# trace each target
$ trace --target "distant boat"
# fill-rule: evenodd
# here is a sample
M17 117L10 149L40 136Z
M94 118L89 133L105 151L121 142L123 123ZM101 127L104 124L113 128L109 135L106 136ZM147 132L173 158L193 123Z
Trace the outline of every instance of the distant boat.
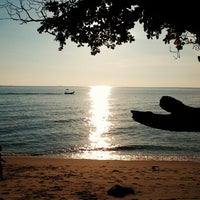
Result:
M65 94L74 94L76 92L74 91L69 91L69 89L66 89L64 93Z

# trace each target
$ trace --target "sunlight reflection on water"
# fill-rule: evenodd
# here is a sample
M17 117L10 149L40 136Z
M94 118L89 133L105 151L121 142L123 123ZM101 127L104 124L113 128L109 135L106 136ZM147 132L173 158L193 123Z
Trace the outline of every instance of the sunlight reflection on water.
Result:
M110 146L111 142L111 138L110 138L105 134L108 133L111 126L112 125L110 121L109 122L109 117L111 114L109 110L109 98L111 90L111 87L107 86L94 86L92 87L91 87L89 95L90 95L90 115L89 120L90 128L89 139L91 143L91 148L106 148Z

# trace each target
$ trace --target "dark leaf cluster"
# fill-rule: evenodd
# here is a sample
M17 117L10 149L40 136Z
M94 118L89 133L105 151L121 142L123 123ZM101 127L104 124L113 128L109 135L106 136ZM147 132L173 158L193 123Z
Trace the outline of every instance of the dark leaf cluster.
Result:
M189 3L181 1L174 1L170 0L166 1L154 0L95 0L70 0L65 2L55 1L50 1L45 4L45 8L47 11L52 13L52 16L42 21L39 29L37 30L41 33L44 32L48 32L55 35L55 40L60 42L60 50L62 50L68 38L79 46L84 46L86 43L91 49L92 56L100 52L100 47L103 46L113 49L118 45L129 42L133 42L135 39L131 32L134 27L136 22L142 23L145 32L148 39L159 38L163 30L166 30L166 37L163 39L164 43L169 43L174 40L174 44L178 51L182 49L185 44L191 44L200 45L200 32L198 16L199 9L196 1L190 1Z
M118 45L135 41L135 38L132 31L134 28L136 23L140 23L142 25L148 39L158 39L165 30L163 41L166 44L172 43L178 52L183 49L184 45L191 44L197 49L199 49L200 43L199 9L199 5L197 1L191 0L188 2L177 0L178 1L170 0L166 1L156 0L46 0L19 0L19 6L14 4L9 1L5 4L0 4L0 8L5 7L12 19L21 21L23 23L31 22L35 21L40 23L40 27L38 29L39 33L46 32L52 34L60 44L59 50L62 50L68 39L74 42L79 46L88 45L91 49L92 56L100 52L100 47L104 46L113 49ZM30 14L35 11L39 19L34 19Z
M45 8L47 11L52 13L52 16L48 18L41 22L40 28L38 29L39 33L48 32L55 35L55 40L60 42L60 50L62 50L64 45L66 44L66 40L69 39L74 42L78 44L78 46L84 46L86 43L91 49L92 56L100 52L100 47L105 46L109 48L114 49L116 45L120 45L120 44L134 41L134 37L130 31L134 26L140 17L141 13L139 7L133 7L134 0L113 0L115 1L107 0L77 0L64 2L52 1L45 4Z

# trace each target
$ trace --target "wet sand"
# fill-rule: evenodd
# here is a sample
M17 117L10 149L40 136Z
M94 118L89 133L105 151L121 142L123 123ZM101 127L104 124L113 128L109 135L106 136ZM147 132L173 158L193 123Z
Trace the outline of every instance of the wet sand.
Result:
M117 184L124 187L131 187L136 193L127 195L122 199L139 200L171 200L180 199L189 200L196 199L200 200L200 163L196 162L168 161L128 161L106 160L67 159L39 157L4 157L6 162L3 166L3 172L5 180L0 181L0 200L25 200L34 199L45 200L49 199L62 200L74 200L78 199L85 200L93 200L120 199L110 195L107 192L110 188Z

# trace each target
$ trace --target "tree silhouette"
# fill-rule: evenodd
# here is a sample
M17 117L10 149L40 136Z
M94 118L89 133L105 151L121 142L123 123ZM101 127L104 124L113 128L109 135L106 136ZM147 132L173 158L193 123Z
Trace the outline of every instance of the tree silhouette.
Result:
M187 44L192 44L192 48L199 49L200 44L199 11L199 7L197 2L193 0L189 2L178 1L142 0L53 0L49 1L39 0L18 0L18 3L11 3L11 1L6 1L6 3L0 5L0 7L6 9L10 19L22 21L22 23L35 22L39 22L40 26L37 32L42 33L46 32L54 35L56 41L58 41L60 45L59 50L62 50L68 39L80 46L88 45L91 49L91 54L95 55L100 52L100 47L104 46L113 49L118 45L135 41L135 38L131 31L135 26L136 22L142 24L144 32L146 33L147 39L159 38L163 31L165 31L165 37L162 41L166 44L173 42L178 53Z

